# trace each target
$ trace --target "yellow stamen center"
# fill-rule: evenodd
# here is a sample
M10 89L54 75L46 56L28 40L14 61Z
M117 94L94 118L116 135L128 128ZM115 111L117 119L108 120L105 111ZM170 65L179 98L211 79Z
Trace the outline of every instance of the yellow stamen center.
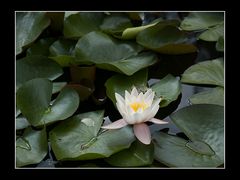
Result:
M136 112L137 112L139 108L143 108L141 109L144 110L148 107L146 103L142 102L135 102L131 104L130 103L130 107Z

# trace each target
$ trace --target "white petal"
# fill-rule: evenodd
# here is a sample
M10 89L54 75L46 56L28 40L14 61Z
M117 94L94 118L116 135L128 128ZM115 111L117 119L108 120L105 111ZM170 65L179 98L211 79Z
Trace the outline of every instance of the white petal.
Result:
M145 94L144 95L144 99L145 99L152 93L152 89L149 88Z
M117 101L116 105L119 112L122 116L127 113L126 110L125 105L121 103L118 103Z
M145 123L140 123L142 124L135 124L133 127L134 133L138 140L142 142L144 144L150 144L151 142L151 134L149 128Z
M125 104L125 101L121 95L117 93L115 93L115 97L117 102L124 104Z
M141 92L137 97L136 101L138 102L142 102L143 100L143 93Z
M138 92L136 88L134 87L131 92L131 96L133 96L137 97L138 96Z
M167 124L168 122L158 119L154 118L150 119L149 121L154 123L157 124Z
M108 125L103 126L100 128L107 129L118 129L123 127L127 125L127 122L123 119L119 119L121 120L118 120Z
M130 93L126 90L125 91L125 104L129 104L130 103L131 97Z
M145 103L149 106L151 106L153 101L154 95L155 97L155 92L153 92L145 99Z
M154 100L153 106L152 104L151 110L148 114L145 120L146 121L147 121L154 117L157 113L159 109L159 102L161 101L157 100L155 102Z

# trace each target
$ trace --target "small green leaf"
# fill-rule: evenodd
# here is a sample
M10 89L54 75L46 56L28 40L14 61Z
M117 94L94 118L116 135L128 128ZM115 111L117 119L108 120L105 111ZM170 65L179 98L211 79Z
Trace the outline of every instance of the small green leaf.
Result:
M202 33L200 34L199 39L201 39L207 41L218 41L218 39L222 36L224 36L224 24L222 24L224 23L220 24L211 28L210 28Z
M160 22L156 25L148 28L142 31L137 35L136 40L139 44L147 48L163 54L184 54L194 52L198 49L193 45L187 43L187 38L186 34L173 24L177 23L174 21L163 21L161 22Z
M131 144L130 148L123 150L115 154L114 154L108 158L105 159L109 164L113 166L126 167L143 166L150 165L153 161L154 152L154 148L153 144L147 145L145 145L139 142L140 141L136 141Z
M146 90L147 88L147 77L148 73L147 69L145 69L138 72L137 72L131 76L121 75L115 75L108 79L105 84L107 96L112 100L113 104L116 104L115 93L117 93L123 96L125 95L125 90L130 91L131 91L133 86L134 86L139 89Z
M125 127L118 130L110 130L103 132L99 132L103 119L104 111L95 111L93 112L89 112L77 115L61 123L50 132L50 140L54 154L58 160L85 160L101 158L108 157L113 154L122 150L129 147L130 145L135 139L134 135L130 127Z
M19 167L31 164L36 164L42 161L43 159L47 154L48 150L47 135L45 129L38 131L32 130L31 128L27 128L24 132L23 136L17 139L16 144L16 163L17 167Z
M186 70L185 71L182 75L181 82L185 83L198 84L204 84L215 85L224 87L224 63L222 58L218 58L218 59L211 60L198 63L198 64L193 65Z
M217 88L212 88L212 89L195 94L192 96L191 96L189 100L190 100L191 104L214 104L224 106L224 88L220 87L215 87Z
M157 97L161 98L159 97L163 98L162 99L160 103L160 107L164 107L171 103L172 101L176 100L181 92L181 84L179 80L175 77L170 74L169 74L166 76L158 82L151 87L154 92L155 90Z
M37 38L48 25L49 27L50 21L51 20L47 17L45 12L16 12L16 55L20 54L23 50L23 48L31 43L37 39Z
M67 16L65 13L64 23L64 27L63 32L65 37L69 38L73 38L76 39L92 31L96 31L99 30L99 27L102 23L104 17L104 13L100 12L83 12L75 13L70 12L71 14L68 13Z
M207 29L210 27L220 24L224 21L224 17L223 13L217 12L190 12L188 16L184 18L185 19L181 22L181 26L180 27L184 30L190 31L195 30L200 30Z
M37 78L46 78L50 80L53 80L57 78L63 74L63 70L61 68L56 62L54 62L50 59L44 56L40 56L39 55L35 56L28 56L24 58L17 60L16 65L16 83L17 89L25 82L32 79Z

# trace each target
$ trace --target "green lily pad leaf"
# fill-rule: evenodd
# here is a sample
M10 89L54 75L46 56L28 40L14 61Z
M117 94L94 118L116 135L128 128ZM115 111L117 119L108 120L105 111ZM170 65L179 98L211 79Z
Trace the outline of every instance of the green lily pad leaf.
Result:
M67 85L67 82L53 82L53 87L52 94L54 94L61 91L63 88L64 87Z
M210 28L202 33L200 34L199 39L201 39L207 41L218 41L219 37L223 36L224 34L224 24L222 24L224 23L220 24L211 28Z
M70 88L64 88L57 97L53 104L49 107L49 111L45 111L45 113L42 118L42 121L40 122L44 122L40 125L47 124L57 121L62 120L63 120L69 117L74 114L74 113L77 109L79 105L79 97L76 91Z
M183 108L171 115L170 117L176 126L185 133L190 140L195 141L200 141L208 144L215 153L215 154L221 162L219 165L223 163L224 159L224 108L223 106L208 104L198 104Z
M16 12L16 55L20 54L25 46L29 45L31 43L37 39L37 38L42 32L50 23L50 19L47 17L45 12Z
M133 42L129 42L127 41L125 42L114 39L106 34L105 34L101 32L92 32L88 34L79 39L79 40L76 45L75 52L76 58L80 61L86 61L86 62L90 61L90 62L99 64L100 63L107 63L121 60L129 58L132 56L137 55L143 48L137 44Z
M222 36L221 35L218 39L218 40L216 44L216 50L219 51L224 52L224 37Z
M191 31L196 30L200 30L207 29L210 27L220 24L224 21L224 17L223 13L215 12L190 12L188 16L182 21L180 27L184 30Z
M49 48L51 45L55 40L55 38L43 38L45 39L40 39L38 42L34 43L31 47L27 49L27 56L39 55L48 56L49 54Z
M22 116L18 116L16 119L16 130L24 129L25 128L29 126L30 126L30 124L25 117L21 115Z
M175 77L170 74L169 74L166 76L158 82L151 87L154 92L155 90L157 97L162 98L161 102L160 103L160 107L164 107L168 105L173 101L176 100L181 92L181 82Z
M48 149L47 137L45 129L38 131L32 130L31 128L27 128L24 132L23 136L17 139L16 142L16 166L19 167L31 164L36 164L42 161L45 156L47 155Z
M126 59L123 60L106 63L101 64L97 64L97 67L104 69L121 73L125 74L129 76L132 75L138 71L152 65L156 63L158 58L155 53L149 52L143 52L133 57Z
M36 78L26 82L18 89L16 97L17 99L17 106L18 106L22 113L32 125L37 125L41 119L43 115L44 112L48 109L50 101L51 101L52 89L52 84L49 80L40 78Z
M131 39L135 39L138 33L145 29L146 29L153 26L157 24L160 20L158 21L157 22L148 24L148 25L136 27L126 28L122 33L121 39L125 39L127 40Z
M179 30L179 28L173 25L171 25L171 20L169 23L165 23L161 22L154 26L148 28L142 31L137 35L136 40L139 44L147 48L163 54L183 54L195 52L197 49L193 44L189 44L187 43L188 39L186 35L183 31Z
M105 32L109 34L117 34L122 33L124 29L131 27L132 27L132 25L131 21L127 15L128 14L122 13L118 13L114 12L110 15L105 17L102 24L101 23L100 29Z
M74 13L73 13L69 15L68 13L67 17L65 14L64 25L64 27L63 32L65 37L70 38L78 39L80 37L92 31L95 31L100 30L99 27L101 25L104 18L104 13L100 12L80 12L76 14Z
M37 78L46 78L50 80L53 80L57 78L63 74L63 72L60 66L55 62L54 62L50 59L44 56L27 56L27 57L17 60L16 65L16 83L17 89L25 82L32 79Z
M55 41L50 47L49 49L50 53L50 58L57 62L57 63L63 67L68 67L72 65L76 65L80 64L79 62L75 60L74 54L75 44L76 46L76 41L63 39L62 39Z
M115 154L114 154L108 158L105 159L109 164L113 166L124 167L144 166L152 164L153 160L154 152L154 146L153 144L147 145L145 145L139 142L140 141L136 141L131 144L130 148L123 150Z
M153 134L154 150L154 158L158 161L168 166L169 167L182 167L186 168L191 167L216 167L222 164L223 162L215 153L208 144L205 143L200 141L195 141L191 142L179 137L171 135L161 132L157 132Z
M52 84L49 80L40 78L36 78L26 82L21 86L17 92L17 104L20 109L22 113L33 126L38 126L54 122L58 120L62 120L67 118L75 112L78 107L79 103L79 97L77 93L72 89L64 88L60 93L54 103L50 106L51 97L52 93Z
M120 151L129 147L130 145L135 139L132 129L128 126L117 130L110 130L103 132L98 133L102 124L104 112L102 111L96 111L92 112L89 112L77 115L63 122L53 129L50 133L50 140L54 154L58 160L85 160L101 158L108 157L115 153Z
M192 96L191 96L189 100L190 100L191 104L214 104L224 106L224 88L220 87L215 87L217 88L212 88L212 89L195 94Z
M198 63L198 64L193 65L186 70L185 71L182 75L181 82L185 83L196 84L204 84L215 85L224 87L224 63L222 58L218 58L218 59L211 60Z
M142 89L143 91L147 89L147 79L148 73L147 69L145 69L138 72L137 72L131 76L121 75L120 74L112 76L112 77L107 80L105 84L107 96L112 100L113 104L116 104L115 93L117 93L123 96L123 98L125 94L125 90L129 91L129 92L131 91L133 86L134 86L139 89Z

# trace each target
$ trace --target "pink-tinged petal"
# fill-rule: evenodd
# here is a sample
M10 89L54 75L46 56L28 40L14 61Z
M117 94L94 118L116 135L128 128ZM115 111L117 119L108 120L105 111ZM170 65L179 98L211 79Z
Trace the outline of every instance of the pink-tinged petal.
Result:
M150 119L149 121L154 123L157 124L167 124L168 122L158 119L154 118Z
M138 140L142 142L144 144L150 144L151 142L151 134L149 128L145 123L140 123L142 124L134 124L133 128L135 136L136 136Z
M123 127L129 124L123 119L119 119L121 120L118 120L112 123L101 127L101 128L106 129L118 129Z
M131 92L131 96L133 96L137 97L138 96L138 92L136 88L134 87Z

